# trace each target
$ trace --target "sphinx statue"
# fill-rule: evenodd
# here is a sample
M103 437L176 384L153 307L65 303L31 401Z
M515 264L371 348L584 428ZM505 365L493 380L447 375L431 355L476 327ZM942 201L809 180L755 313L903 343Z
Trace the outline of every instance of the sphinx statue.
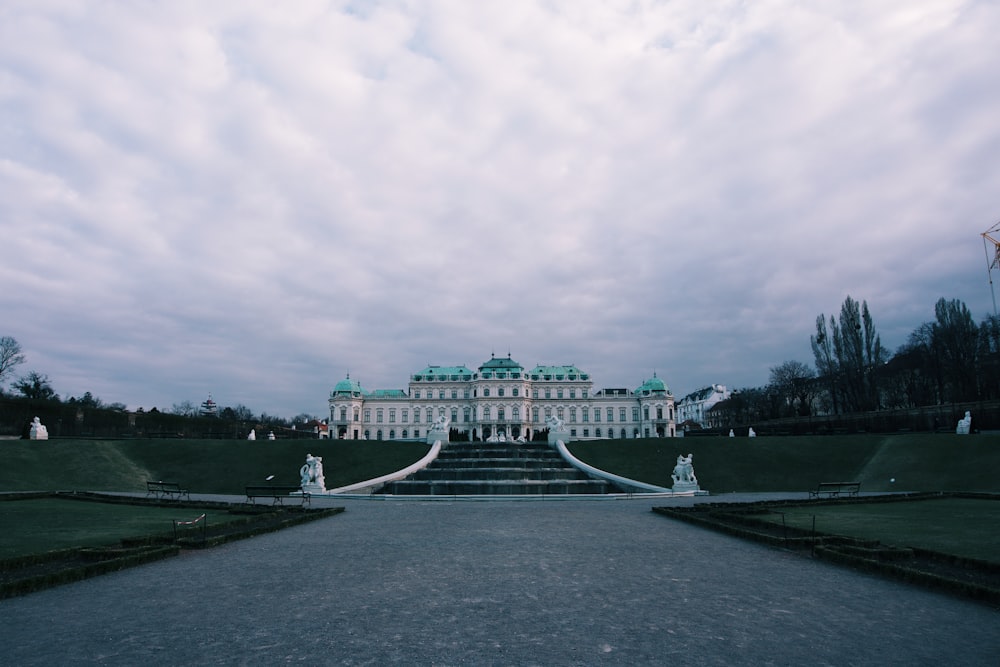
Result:
M963 435L969 435L971 428L971 411L966 411L963 419L959 420L956 429L956 434Z
M36 416L32 421L29 433L29 439L34 440L47 440L48 436L47 427L41 424L40 418Z

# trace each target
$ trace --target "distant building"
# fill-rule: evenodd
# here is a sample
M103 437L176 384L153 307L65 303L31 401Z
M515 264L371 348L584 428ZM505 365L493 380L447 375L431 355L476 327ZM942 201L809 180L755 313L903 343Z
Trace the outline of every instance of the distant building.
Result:
M676 407L678 423L683 424L688 423L697 425L702 428L712 428L720 425L713 423L712 416L709 411L718 403L729 398L732 394L724 385L714 384L686 395L677 402Z
M335 386L329 397L330 414L329 427L337 439L417 439L424 437L435 420L443 416L451 421L449 428L472 439L485 439L495 434L514 439L522 437L529 440L544 429L547 416L561 419L574 439L671 437L675 435L674 398L662 380L654 376L635 389L619 388L594 390L589 374L572 365L539 366L527 371L509 356L505 358L492 357L475 371L463 366L429 366L411 375L407 389L379 389L367 391L349 375Z
M200 416L218 417L218 407L210 395L201 405L199 412Z

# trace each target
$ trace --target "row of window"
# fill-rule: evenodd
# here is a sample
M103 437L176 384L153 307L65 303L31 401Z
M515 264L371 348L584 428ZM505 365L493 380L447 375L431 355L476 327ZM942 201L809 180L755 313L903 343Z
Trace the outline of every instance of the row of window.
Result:
M539 399L542 395L546 399L556 398L561 399L565 398L576 399L578 395L577 388L564 389L558 386L553 393L552 388L546 387L542 393L538 388L532 388L532 398ZM506 397L506 387L483 387L482 392L483 397L490 397L494 395L498 397ZM434 399L434 390L427 390L425 395L421 390L417 389L413 391L413 399L429 398ZM446 400L446 389L437 389L437 396L438 400ZM511 387L509 396L520 397L520 391L519 387ZM450 389L450 398L458 400L458 389ZM589 397L588 389L580 389L580 398L585 399ZM470 389L463 389L463 399L470 399ZM478 397L476 389L471 389L471 397Z
M614 428L608 428L607 433L607 438L613 438L618 437L625 440L628 436L626 428L621 428L616 435ZM388 440L394 440L397 436L397 432L394 428L388 431ZM594 437L603 438L604 434L601 427L597 427L594 432ZM410 437L408 429L403 429L400 433L400 438L407 439ZM380 429L375 432L375 440L383 440L383 431ZM590 437L590 428L582 428L582 437L586 438ZM370 430L366 429L363 435L366 440L371 439L372 435ZM415 428L411 437L420 438L420 430ZM638 428L634 428L632 438L638 438L640 433ZM644 430L644 437L651 437L651 432L647 426ZM577 429L571 429L571 437L577 437Z
M575 423L579 420L585 423L591 422L591 414L594 422L602 422L602 408L580 407L573 406L568 409L569 422ZM387 411L389 423L409 423L409 408L399 409L400 422L396 420L397 408L375 408L375 423L384 423ZM421 423L421 417L428 423L434 422L433 407L424 409L413 408L413 423ZM492 406L480 406L480 420L490 420L494 418ZM606 422L615 422L615 408L607 407L603 412ZM496 419L503 422L507 419L506 407L500 406L496 408ZM511 409L510 419L517 422L521 419L521 408L514 405ZM537 423L541 421L542 412L539 407L533 407L531 411L532 421ZM462 422L471 422L472 408L465 407L461 413ZM365 408L363 414L363 423L370 423L372 419L372 408ZM627 422L627 409L621 406L618 410L618 421ZM566 419L567 410L561 406L555 409L556 416L562 420ZM459 413L457 408L451 408L450 419L453 423L459 423ZM340 422L348 421L348 412L346 407L340 407ZM639 407L632 407L631 414L633 423L639 421ZM651 419L649 406L643 406L643 419L647 421ZM663 407L655 407L656 420L663 420ZM544 415L547 419L553 415L553 407L544 407ZM359 408L353 408L353 421L357 422L361 416ZM438 407L438 418L446 416L447 412L444 407ZM673 408L668 408L669 419L673 419Z

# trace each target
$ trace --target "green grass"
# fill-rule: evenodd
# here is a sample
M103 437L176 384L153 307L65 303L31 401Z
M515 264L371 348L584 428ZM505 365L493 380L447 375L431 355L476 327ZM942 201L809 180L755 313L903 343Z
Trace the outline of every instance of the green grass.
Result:
M810 529L815 515L817 532L879 541L883 544L902 547L916 547L954 555L1000 563L1000 534L995 530L1000 524L1000 501L966 498L946 498L903 502L855 503L780 508L787 526ZM779 524L783 521L781 514L775 513L758 517Z
M25 555L73 547L90 547L116 544L123 538L157 534L173 534L173 520L190 521L205 513L208 524L214 526L241 518L224 511L203 510L179 507L175 508L89 502L54 498L33 499L0 502L4 528L0 533L0 560Z
M713 437L574 442L568 446L575 456L598 468L659 486L672 487L670 475L679 454L693 453L695 470L701 487L713 493L805 491L824 481L860 481L862 491L1000 491L1000 435L907 434L903 435L804 436L741 438Z
M575 456L603 470L656 485L671 487L670 475L679 454L693 453L695 470L702 488L712 493L794 491L804 492L825 481L860 481L863 491L1000 491L1000 435L906 434L900 435L805 436L742 438L711 437L573 442L569 446ZM429 446L414 442L311 440L143 440L54 440L44 441L0 440L0 491L60 490L145 491L146 480L177 481L193 493L241 494L246 486L260 484L271 474L276 485L298 485L298 472L308 452L323 457L327 488L336 488L399 470L425 456Z
M0 491L71 490L104 491L146 491L146 480L176 481L193 493L242 494L246 486L263 484L266 477L274 475L274 485L299 485L299 470L308 453L323 457L326 486L332 488L366 480L404 468L423 457L430 447L426 444L410 442L303 440L268 441L224 440L174 440L141 439L109 441L69 440L30 441L22 440L0 441Z

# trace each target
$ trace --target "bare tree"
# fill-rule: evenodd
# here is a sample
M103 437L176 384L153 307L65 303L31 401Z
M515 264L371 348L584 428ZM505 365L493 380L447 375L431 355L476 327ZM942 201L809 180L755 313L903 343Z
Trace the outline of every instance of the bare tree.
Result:
M979 330L964 302L957 299L949 300L942 298L937 301L935 308L936 321L932 324L931 349L941 367L946 393L946 400L959 401L975 400L978 396L976 374L979 355Z
M197 407L190 401L185 400L180 403L174 403L170 411L171 414L189 417L197 415L198 411Z
M886 357L866 302L859 304L848 295L842 305L839 322L830 316L828 335L826 321L821 314L817 320L817 334L811 340L818 370L829 384L836 413L838 400L844 411L873 410L879 408L878 372Z
M53 400L58 400L58 397L52 387L47 376L32 371L13 384L13 388L19 392L26 398L32 399Z
M4 336L0 338L0 385L11 374L13 373L14 369L25 361L25 357L22 353L21 346L15 338L8 336Z
M816 391L815 373L812 368L801 362L791 360L771 368L770 377L770 384L778 397L785 412L793 416L807 416L811 414Z

